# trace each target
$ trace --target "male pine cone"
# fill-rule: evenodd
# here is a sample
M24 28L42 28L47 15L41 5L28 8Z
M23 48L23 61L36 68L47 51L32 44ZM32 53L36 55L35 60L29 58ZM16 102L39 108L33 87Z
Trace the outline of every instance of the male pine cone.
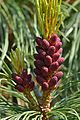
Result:
M64 58L62 57L61 56L62 50L61 45L62 47L62 43L59 37L55 34L53 34L50 38L50 40L48 41L45 39L39 38L41 37L36 37L37 47L36 45L37 54L34 54L35 62L34 60L35 67L34 71L36 75L36 79L37 83L41 86L42 91L45 91L51 89L49 90L53 90L61 78L63 74L63 72L58 70L60 69L58 68L60 68L62 63L64 62Z

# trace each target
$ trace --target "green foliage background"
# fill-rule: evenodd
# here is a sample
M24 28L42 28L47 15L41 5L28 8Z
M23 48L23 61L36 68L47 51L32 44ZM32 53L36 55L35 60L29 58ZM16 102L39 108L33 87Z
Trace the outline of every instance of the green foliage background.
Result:
M33 73L34 64L34 59L33 54L36 52L35 47L35 36L37 36L40 34L38 30L35 6L34 4L34 0L1 0L0 3L0 84L4 84L5 86L4 87L0 87L0 119L3 120L30 120L28 119L35 120L41 120L42 116L41 113L34 111L29 110L28 108L18 104L18 102L13 102L18 100L19 98L27 102L27 100L24 96L13 89L13 84L11 80L10 76L13 70L11 63L10 55L11 49L15 50L16 47L20 49L24 54L25 67L27 67L29 73L30 71ZM74 3L70 4L66 2L63 1L61 9L62 9L63 15L63 22L60 28L59 35L62 40L63 44L63 56L65 57L65 61L63 66L62 67L64 74L63 78L62 78L60 86L57 90L53 92L53 100L51 104L52 108L51 112L49 113L48 114L50 118L50 119L61 120L80 120L80 0L76 0ZM9 98L8 95L6 96L2 94L9 94ZM33 76L34 78L34 73Z

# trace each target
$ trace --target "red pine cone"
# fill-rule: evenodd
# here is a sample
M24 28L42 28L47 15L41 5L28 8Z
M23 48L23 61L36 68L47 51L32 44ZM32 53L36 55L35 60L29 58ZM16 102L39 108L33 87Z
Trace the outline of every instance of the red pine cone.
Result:
M39 54L35 55L35 62L34 62L36 69L35 67L34 71L36 75L37 84L38 82L42 88L43 92L44 90L48 90L50 87L54 87L62 76L64 74L60 71L59 73L58 70L60 69L58 69L64 61L64 58L62 57L60 57L62 53L62 47L61 49L62 43L60 39L56 34L52 34L52 35L49 40L48 42L46 39L41 39L43 38L37 37L36 40L37 44L36 49L38 53Z
M24 92L27 88L28 90L28 87L31 92L34 88L34 84L33 86L34 83L31 79L31 74L27 74L27 70L25 69L24 68L21 74L22 75L19 75L15 73L12 74L12 78L16 84L15 87L19 92Z

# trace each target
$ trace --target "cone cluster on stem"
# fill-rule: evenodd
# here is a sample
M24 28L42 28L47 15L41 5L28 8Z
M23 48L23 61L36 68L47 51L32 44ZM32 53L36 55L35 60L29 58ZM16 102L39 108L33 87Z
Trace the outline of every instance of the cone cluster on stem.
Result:
M12 78L16 84L15 87L19 92L25 92L26 89L30 91L32 91L34 88L34 82L32 80L31 74L28 74L26 69L23 69L22 73L19 75L15 73L12 74Z
M61 78L63 74L63 72L58 70L60 69L62 63L64 62L64 58L62 57L61 56L62 50L61 45L62 47L62 43L60 39L56 34L52 34L52 35L49 40L49 41L45 39L39 38L41 37L36 37L36 39L37 47L36 45L37 54L34 54L35 62L34 60L35 67L34 71L36 75L36 80L39 85L40 85L42 90L45 91L50 89L54 89L54 88Z

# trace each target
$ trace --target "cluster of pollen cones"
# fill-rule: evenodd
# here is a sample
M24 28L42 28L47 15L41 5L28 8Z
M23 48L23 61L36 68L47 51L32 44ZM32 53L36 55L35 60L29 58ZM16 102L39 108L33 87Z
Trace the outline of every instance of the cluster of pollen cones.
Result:
M23 69L22 73L19 75L15 73L12 74L12 78L16 84L15 87L19 92L25 92L26 89L30 91L32 91L34 88L34 82L32 80L31 74L28 74L26 69Z
M34 60L35 67L34 72L36 75L36 80L39 85L40 85L42 90L44 91L49 90L53 90L58 83L62 76L63 76L63 72L61 71L60 70L61 66L64 61L64 59L65 58L61 57L62 51L62 47L61 49L62 43L59 37L55 34L53 34L50 38L49 40L43 39L39 37L36 37L36 41L37 45L36 48L37 52L38 53L34 54L35 62ZM16 84L15 87L19 92L23 92L27 89L31 91L34 89L35 83L31 80L32 78L31 79L31 74L28 74L26 69L23 69L22 73L19 75L15 73L12 74L12 78Z
M39 38L41 37L36 37L37 47L36 45L37 54L34 54L35 62L34 60L35 67L34 71L36 75L36 80L39 85L40 85L42 90L45 91L51 89L55 89L53 88L57 85L63 74L62 70L61 72L60 69L60 68L63 62L64 62L64 58L62 57L61 56L62 50L61 45L62 47L62 43L59 37L55 34L51 36L49 40L49 41L45 39Z

